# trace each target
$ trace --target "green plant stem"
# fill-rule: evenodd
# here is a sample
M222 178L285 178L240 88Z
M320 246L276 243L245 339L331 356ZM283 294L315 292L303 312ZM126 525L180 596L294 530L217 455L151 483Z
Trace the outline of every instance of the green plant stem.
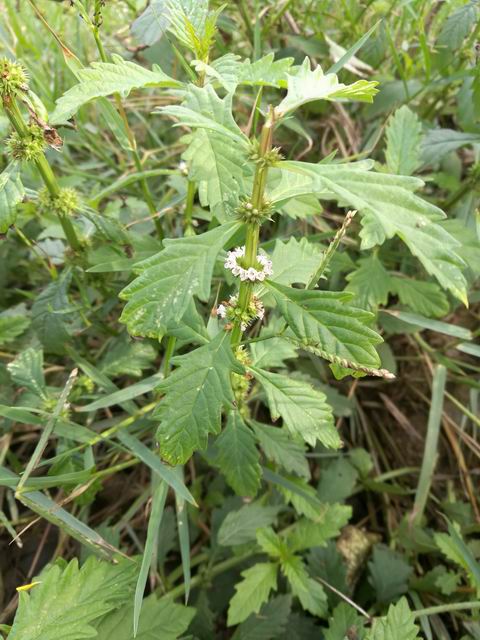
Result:
M193 207L196 190L196 185L194 181L189 180L187 186L186 202L185 206L184 225L185 231L190 234L194 233L194 230L192 222L193 212Z
M57 198L60 194L60 188L52 169L44 153L34 162L43 181L52 198ZM15 97L11 97L7 100L4 100L4 105L5 111L12 125L15 129L20 137L25 138L28 136L28 130ZM81 248L81 244L71 221L67 216L57 214L61 225L67 240L73 251L78 252Z
M423 609L417 610L412 612L416 618L426 616L457 611L470 610L480 609L480 601L472 601L470 602L463 602L439 605L430 607Z
M259 161L256 168L253 185L251 202L254 209L262 209L268 170L268 165L262 160L272 148L273 122L273 110L270 108L270 112L262 128L260 139L259 154ZM256 266L259 241L260 225L255 223L246 223L246 236L244 266L246 269ZM241 310L242 314L247 310L251 300L253 289L253 282L246 281L242 281L239 288L238 302L238 306ZM241 319L237 318L234 323L231 339L232 346L236 346L240 343L242 335L241 323Z
M169 335L166 347L163 364L163 368L164 378L168 377L170 370L170 364L171 358L174 352L176 344L176 337Z

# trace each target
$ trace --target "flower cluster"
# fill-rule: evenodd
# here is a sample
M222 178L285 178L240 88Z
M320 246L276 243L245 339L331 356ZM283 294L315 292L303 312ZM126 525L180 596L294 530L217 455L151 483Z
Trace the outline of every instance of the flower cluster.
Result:
M229 320L231 322L239 319L241 323L241 327L242 331L245 331L250 323L251 323L256 319L263 319L265 311L262 302L256 296L252 296L247 309L243 313L241 309L238 305L238 296L232 295L227 303L227 301L222 302L217 308L215 312L218 317Z
M7 140L6 145L9 152L13 159L26 162L36 161L43 153L46 147L46 143L42 127L32 122L27 125L27 133L23 136L14 131Z
M9 98L20 92L24 92L28 90L27 77L25 70L20 64L12 61L7 58L2 58L0 61L0 97Z
M231 270L234 276L240 277L240 280L245 281L264 281L266 277L273 275L272 267L272 263L265 254L260 254L256 256L256 267L250 267L246 268L242 266L242 260L245 256L245 246L241 247L238 247L232 251L228 252L227 258L224 264L225 268Z
M72 188L61 188L59 193L56 197L52 196L46 188L44 188L39 191L39 208L42 213L54 213L61 216L66 216L72 213L78 208L80 203L77 191Z
M248 199L242 199L235 209L235 215L246 223L250 223L261 224L270 218L274 208L271 202L264 200L260 208L256 208Z

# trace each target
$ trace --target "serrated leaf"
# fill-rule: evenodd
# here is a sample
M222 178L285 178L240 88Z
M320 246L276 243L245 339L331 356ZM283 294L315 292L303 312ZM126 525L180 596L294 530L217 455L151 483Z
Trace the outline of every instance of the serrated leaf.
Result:
M308 283L317 270L321 260L323 253L322 249L317 245L310 243L303 237L299 242L296 238L291 237L288 242L276 241L274 250L271 255L273 274L271 280L279 284L288 285L295 283L300 283L304 284Z
M441 161L447 154L469 145L476 145L480 144L480 134L476 133L470 133L449 129L428 129L422 141L421 156L424 165L434 165Z
M445 213L413 193L424 185L417 177L398 176L370 171L372 164L367 161L346 164L313 164L294 162L285 162L281 165L286 169L311 174L313 181L312 188L320 198L337 200L341 205L352 206L362 214L362 249L366 250L396 235L408 246L410 250L422 263L427 272L436 277L440 284L463 302L466 302L466 282L462 272L465 265L458 252L460 244L438 223L445 218Z
M90 557L80 569L78 565L78 560L74 559L63 569L58 565L49 566L38 578L39 584L29 592L21 592L18 610L9 637L13 640L59 640L76 640L97 637L97 633L92 624L97 619L127 601L131 595L131 587L135 578L136 566L133 562L123 561L119 564L113 564Z
M259 455L253 433L245 423L238 411L233 411L229 414L227 425L215 442L218 455L215 461L219 466L226 478L228 483L238 495L254 497L258 491L261 481L261 468L259 462Z
M406 598L402 597L397 604L389 606L387 617L375 620L372 628L366 636L366 640L416 640L421 637L418 635L419 627L413 623L415 618L409 608Z
M244 544L255 540L257 530L272 524L276 519L279 509L275 506L264 506L255 502L241 507L239 510L228 513L221 525L218 532L218 542L223 546L234 546Z
M154 346L148 342L134 341L128 338L128 335L125 335L113 343L102 360L100 368L102 372L109 377L112 378L122 375L128 375L134 377L141 377L143 370L151 367L153 362L156 358L157 352Z
M397 598L408 591L408 581L413 571L412 567L408 563L401 554L397 553L382 545L377 545L374 547L372 559L369 563L370 581L376 593L379 602L387 603Z
M202 88L191 85L182 104L158 108L159 113L177 118L181 125L212 131L235 143L244 153L249 151L249 144L248 139L235 122L232 113L232 95L228 94L221 100L210 84Z
M322 585L310 577L303 561L299 556L290 556L289 558L283 559L281 564L283 572L289 581L294 595L298 597L303 608L315 616L324 617L327 611L327 598Z
M258 563L241 573L243 580L235 586L236 592L230 601L228 612L228 626L232 626L243 622L250 614L259 612L262 605L267 601L271 591L277 589L277 565L272 563Z
M0 175L0 234L6 233L9 227L15 223L17 215L16 210L16 206L23 200L25 193L24 187L20 175L20 165L16 162L12 162L6 167Z
M258 86L271 86L281 88L286 88L288 81L288 73L295 59L288 57L282 58L278 60L274 60L274 53L272 52L253 62L246 60L242 63L239 74L239 84Z
M61 354L65 352L65 345L69 343L71 326L75 318L75 314L72 309L68 295L72 274L69 269L65 269L57 279L52 281L36 298L32 306L32 327L47 352Z
M368 326L373 318L371 313L346 304L352 297L348 292L335 292L315 290L295 289L272 282L268 282L268 287L276 302L278 309L302 347L313 352L330 361L346 368L374 371L381 361L374 346L382 342L382 338Z
M120 293L120 297L128 302L119 319L126 324L130 333L159 339L163 336L171 323L178 323L187 309L194 295L206 302L210 293L210 284L214 266L217 255L224 245L239 227L238 223L228 223L200 235L164 241L165 248L154 256L136 265L138 277Z
M11 342L25 331L30 324L30 319L26 311L25 305L19 305L0 313L0 346Z
M325 546L328 540L338 536L341 530L349 521L352 516L352 509L349 505L333 504L325 504L314 520L310 519L301 519L295 524L292 532L288 538L288 545L290 550L294 552L302 551L314 547Z
M386 130L386 148L385 155L387 167L389 172L408 176L413 174L420 165L420 147L422 135L422 130L420 121L418 117L407 105L403 105L389 118Z
M209 434L219 434L221 427L221 413L224 406L232 406L234 399L231 383L231 372L242 373L242 368L234 358L230 345L230 334L221 331L210 343L184 355L173 358L172 361L177 367L173 372L158 388L165 393L153 416L161 421L157 433L161 456L172 465L184 464L196 450L206 448Z
M261 447L267 458L283 467L287 472L291 472L308 479L310 478L310 472L307 460L306 461L304 446L292 439L288 434L285 429L281 428L268 426L254 421L252 425Z
M354 301L360 308L367 309L375 309L380 305L385 305L388 299L390 278L389 274L377 256L373 254L365 258L361 258L358 262L358 266L354 271L347 275L348 284L346 290L352 292L355 296Z
M424 316L437 318L445 316L449 310L449 305L447 297L437 284L433 282L427 282L394 276L390 280L390 290L397 295L401 304L408 306L413 312Z
M342 443L333 423L333 414L324 394L306 383L281 374L270 372L251 366L250 369L265 391L273 421L282 417L287 428L292 434L301 436L308 444L314 446L318 439L325 447L339 448Z
M133 36L137 39L139 43L147 46L151 46L161 38L167 29L170 23L170 18L168 4L168 0L152 0L141 15L136 18L132 25L131 30Z
M321 99L332 101L339 100L353 100L371 103L377 91L376 87L378 83L364 80L360 80L350 85L340 83L336 74L332 73L325 74L319 65L312 70L310 60L306 57L303 63L295 75L287 73L287 94L280 104L276 108L276 112L280 117L296 109L303 104Z
M237 628L231 640L277 640L280 634L284 631L290 615L291 605L291 595L283 595L275 598L263 605L258 615L253 614Z
M446 557L453 562L464 569L473 588L476 589L478 596L480 593L480 564L477 560L469 547L464 541L457 524L448 521L448 533L436 533L434 536L435 543Z
M151 640L158 638L165 640L175 640L185 633L195 613L195 609L174 603L168 596L159 599L154 595L150 595L143 602L138 631L135 640ZM99 640L131 640L133 636L133 606L124 606L104 617L96 627Z
M21 387L25 387L35 395L43 399L47 399L45 379L43 372L43 353L40 349L29 348L20 353L15 359L6 366L14 383Z
M478 15L478 6L476 0L471 0L451 13L445 21L436 43L437 47L443 47L452 50L458 49L461 45L464 39L476 22Z
M267 554L275 558L280 558L288 554L287 545L271 527L265 527L265 528L258 530L256 534L257 542L261 549Z
M57 100L55 109L50 118L50 124L59 124L64 123L76 113L81 106L96 98L108 96L114 93L120 93L124 98L134 89L153 87L168 87L175 88L182 87L181 83L171 78L162 71L158 65L153 65L152 70L147 69L133 62L127 61L117 55L112 55L113 62L93 62L89 68L78 69L76 73L79 83L75 85Z
M355 640L362 640L365 634L364 625L364 618L358 615L357 611L351 606L345 603L341 603L334 609L332 617L329 620L329 626L324 635L324 640L343 640L350 637L355 638Z
M243 176L245 169L246 155L243 148L233 144L231 140L213 131L205 129L198 129L191 137L189 146L182 156L188 166L190 179L198 182L199 197L202 206L209 207L212 212L219 220L224 221L226 214L226 202L232 203L244 189Z

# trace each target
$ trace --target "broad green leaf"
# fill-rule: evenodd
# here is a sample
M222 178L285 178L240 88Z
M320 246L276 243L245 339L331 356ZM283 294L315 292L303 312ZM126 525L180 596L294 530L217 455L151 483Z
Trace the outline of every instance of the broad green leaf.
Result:
M259 453L256 447L255 437L240 415L238 411L231 411L228 417L227 425L217 439L215 445L218 455L215 461L225 476L228 483L238 495L254 497L258 491L261 481L261 468L259 462Z
M477 592L477 597L480 593L480 564L463 538L456 523L452 523L448 521L448 533L435 533L434 538L436 544L444 555L450 560L465 570L472 586Z
M310 577L303 561L299 556L291 556L282 560L282 571L289 581L294 595L298 597L303 608L307 611L316 616L325 617L327 610L327 598L324 590L321 584Z
M182 157L187 163L189 171L189 178L199 183L198 188L199 196L202 206L209 207L213 214L222 222L226 219L226 203L232 204L243 190L246 155L244 149L235 144L229 139L217 132L205 129L198 129L190 138L190 143Z
M130 339L127 334L115 341L110 347L102 359L100 366L101 371L106 375L111 378L123 375L128 375L134 377L141 377L143 370L152 366L157 354L155 347L147 341L134 341Z
M374 346L382 342L382 338L368 326L372 321L374 315L346 303L352 298L350 292L335 292L314 290L296 289L268 282L268 287L274 298L279 311L303 348L315 353L331 362L346 368L357 369L375 375L383 375L376 368L381 362Z
M274 598L261 607L260 611L257 615L253 614L237 628L231 640L277 640L285 629L290 616L291 606L291 595L283 595Z
M285 360L292 359L297 357L297 352L294 346L287 340L282 337L274 337L283 333L285 329L285 324L282 318L277 317L273 317L266 326L262 326L258 337L262 338L257 342L250 343L251 361L252 364L261 368L281 368L285 367Z
M249 151L249 143L248 139L235 122L232 113L232 95L228 94L221 100L210 84L202 88L191 85L182 104L158 108L159 113L177 118L180 125L207 130L217 133L236 145L244 153Z
M239 81L239 77L241 66L241 57L232 53L228 53L214 60L210 65L198 60L193 62L195 66L197 73L204 73L207 82L210 81L214 83L218 82L228 93L234 93Z
M395 276L390 277L390 290L398 296L400 303L407 306L415 313L428 317L443 317L449 312L449 305L448 300L445 294L436 283Z
M324 635L324 640L345 640L345 638L353 637L357 640L361 640L365 637L364 623L365 619L361 617L353 607L343 602L334 609L332 617L329 620L329 626Z
M288 80L288 73L294 61L291 57L282 58L278 60L274 60L274 53L272 52L253 62L249 60L245 60L241 65L239 73L239 84L257 86L271 86L281 88L286 88Z
M320 518L325 511L325 504L321 503L317 496L315 489L303 478L299 478L291 475L289 478L282 477L282 481L278 487L286 502L292 504L297 513L305 516L315 522ZM263 472L267 480L267 474Z
M472 27L477 23L478 13L478 6L476 0L471 0L459 7L449 15L443 25L435 46L441 48L445 48L451 51L460 48L464 39L467 35Z
M65 269L57 279L52 281L36 298L32 306L32 327L35 331L38 338L47 352L62 354L65 350L65 345L69 343L71 335L71 327L76 317L69 300L68 293L73 274L69 269Z
M17 215L16 212L16 207L24 198L25 192L20 175L20 165L16 162L12 162L6 167L0 175L0 234L6 233L9 227L15 223Z
M296 552L311 548L325 545L329 539L336 537L340 534L341 530L349 521L352 515L352 509L349 505L333 504L324 504L322 512L318 514L315 520L309 519L301 519L295 524L292 532L288 537L288 546L291 551Z
M320 263L323 252L318 245L310 243L303 237L299 242L296 238L291 237L288 242L276 241L274 250L271 255L273 274L271 280L279 284L288 285L296 283L300 283L304 284L308 283L315 273Z
M213 34L218 12L209 12L209 4L208 0L168 0L169 20L170 18L169 30L183 45L195 53L198 45L205 39L208 30L212 36Z
M276 113L281 117L306 103L322 99L331 101L340 100L353 100L365 102L372 102L375 95L378 91L375 86L379 83L365 80L360 80L350 85L346 85L338 81L337 75L333 73L325 74L319 65L312 70L310 60L306 58L296 74L287 74L288 81L287 94L280 104L276 108Z
M91 557L79 568L77 559L72 560L64 569L59 565L53 565L44 570L38 579L39 583L28 592L21 592L17 613L9 637L12 640L72 640L97 637L97 633L92 624L102 616L123 604L131 597L132 585L135 578L136 566L134 562L122 560L119 564L114 564Z
M351 496L355 488L358 478L358 471L346 457L338 457L337 459L326 462L325 466L322 464L320 475L320 480L317 487L317 493L321 501L332 504L336 502L342 503Z
M30 324L30 319L26 310L25 305L19 305L0 313L0 346L11 342L25 331Z
M310 446L315 446L318 439L325 447L338 448L343 444L333 424L333 415L330 407L327 403L325 395L308 384L285 375L266 371L255 367L249 367L255 377L261 384L266 394L273 421L282 416L286 428L294 435L300 435Z
M228 612L228 627L241 623L252 613L258 613L262 605L267 601L271 591L277 589L277 565L272 563L257 563L252 567L242 572L242 581L235 585L236 592L230 601Z
M421 123L417 115L405 104L399 109L389 118L386 130L386 148L385 155L387 167L389 172L408 176L413 174L420 165L420 147L422 135Z
M309 480L310 474L308 463L305 457L305 453L304 446L289 436L285 429L266 425L256 422L252 423L256 435L260 445L267 458L284 468L288 472L292 472Z
M270 526L257 531L256 536L258 544L265 553L272 557L277 559L288 555L288 549L286 544L274 530Z
M126 324L131 334L145 336L160 339L168 329L170 323L178 323L187 309L194 295L204 301L208 300L212 274L217 255L224 245L239 227L239 223L228 223L200 235L164 241L165 248L154 256L136 265L138 277L120 293L120 297L128 302L119 319Z
M7 367L13 382L19 386L27 389L35 395L43 399L47 399L45 378L43 372L43 351L31 347L20 353Z
M220 527L218 533L218 542L223 546L234 546L243 544L255 540L257 530L272 524L276 519L279 509L275 506L264 506L256 502L241 507L238 511L232 511L227 514Z
M354 303L363 309L375 309L380 305L386 305L388 299L390 279L390 275L384 267L377 255L373 254L367 257L361 258L358 262L359 267L346 276L348 283L346 290L354 294Z
M421 154L422 161L426 165L434 165L441 161L443 157L452 152L469 145L476 145L480 144L480 134L476 133L467 133L460 131L449 129L431 129L426 132L422 143Z
M181 83L171 78L162 71L158 65L153 65L152 71L132 62L123 60L119 55L112 55L113 62L95 62L88 68L78 69L76 74L79 82L57 100L56 107L50 118L50 124L59 124L64 123L76 113L81 106L96 98L108 96L114 93L120 93L124 98L134 89L153 87L166 87L175 88L182 87Z
M402 555L382 545L375 545L373 552L372 560L369 562L370 582L376 593L378 602L387 603L392 601L408 591L408 581L413 571L413 569Z
M136 640L152 640L156 639L167 640L176 640L186 632L189 625L195 614L195 609L174 603L168 596L159 599L154 595L149 595L143 603ZM124 606L105 616L96 626L98 640L133 640L133 606Z
M219 434L221 427L221 413L224 406L233 406L234 397L231 385L231 372L242 373L242 368L235 359L232 353L229 340L230 334L221 331L210 343L184 355L173 358L172 362L179 367L158 387L164 394L153 416L160 421L157 433L161 456L171 464L184 464L196 450L205 449L209 434Z
M367 633L366 640L416 640L420 638L418 634L419 628L414 622L415 618L409 608L406 598L402 597L397 604L390 605L386 618L375 619L372 629Z
M131 29L132 34L139 43L147 46L151 46L160 39L167 29L170 23L168 0L152 0L140 16L137 17L133 23Z
M346 165L338 164L314 164L294 162L283 162L282 168L307 174L312 177L312 188L321 199L335 199L343 206L352 206L361 213L363 228L361 232L363 250L369 249L396 235L408 246L410 250L422 263L427 272L436 277L440 284L463 302L466 302L466 282L462 272L465 265L458 252L460 243L438 223L446 217L442 210L413 194L425 184L417 178L405 176L398 176L370 171L372 164L366 161Z

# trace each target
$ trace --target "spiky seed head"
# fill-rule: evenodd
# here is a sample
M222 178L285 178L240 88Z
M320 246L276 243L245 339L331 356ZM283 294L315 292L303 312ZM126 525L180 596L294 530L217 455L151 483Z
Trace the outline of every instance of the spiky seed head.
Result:
M79 206L79 199L78 192L72 188L61 188L59 194L54 198L47 189L43 188L39 193L38 199L40 211L43 213L53 213L62 216L67 216L74 212Z
M0 96L3 98L10 98L17 94L28 90L28 80L26 72L22 65L5 57L0 58Z
M13 132L6 141L6 145L9 153L13 159L24 162L30 162L38 160L43 153L46 147L46 142L44 136L43 129L35 123L29 123L27 126L27 135L19 135L18 132Z

